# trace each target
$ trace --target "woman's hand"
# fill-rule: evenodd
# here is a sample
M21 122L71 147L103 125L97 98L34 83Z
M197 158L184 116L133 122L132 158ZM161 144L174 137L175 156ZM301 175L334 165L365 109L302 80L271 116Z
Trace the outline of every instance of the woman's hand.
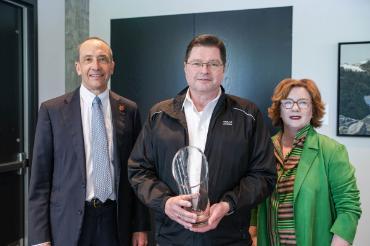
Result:
M249 229L249 233L253 242L252 245L253 246L257 246L257 227L255 226L250 226Z
M350 243L343 239L339 236L338 235L334 235L332 239L331 246L350 246Z

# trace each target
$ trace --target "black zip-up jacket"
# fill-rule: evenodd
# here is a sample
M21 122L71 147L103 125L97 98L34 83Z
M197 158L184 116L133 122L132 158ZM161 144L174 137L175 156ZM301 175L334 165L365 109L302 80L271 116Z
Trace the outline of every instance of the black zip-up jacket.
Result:
M273 152L273 148L268 130L263 122L262 115L256 106L249 101L238 97L226 94L222 87L222 93L213 112L210 123L204 152L207 158L209 166L209 173L208 194L211 205L223 201L227 201L233 205L234 213L223 218L216 229L203 234L191 232L176 222L167 217L164 211L164 207L168 198L179 195L177 184L172 175L172 161L175 154L180 148L188 145L188 136L186 120L183 108L187 87L174 98L156 104L151 110L148 118L138 138L129 160L129 179L140 200L155 211L156 238L159 245L196 245L222 245L249 245L251 241L248 231L250 216L250 210L267 197L273 190L276 180L276 170Z

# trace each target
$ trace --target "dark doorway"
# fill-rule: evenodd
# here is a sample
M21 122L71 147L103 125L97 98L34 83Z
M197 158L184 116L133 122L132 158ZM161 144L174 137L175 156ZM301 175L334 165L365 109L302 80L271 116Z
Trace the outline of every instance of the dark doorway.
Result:
M34 46L35 42L34 31L35 6L29 1L0 1L0 52L2 59L0 59L0 67L2 76L1 83L1 93L2 97L0 105L0 113L1 117L0 126L0 195L1 199L0 206L0 245L24 245L26 233L25 223L27 184L27 170L26 170L28 155L31 145L29 139L33 137L32 131L35 114L28 110L36 110L37 106L35 103L37 96L35 82L35 50Z

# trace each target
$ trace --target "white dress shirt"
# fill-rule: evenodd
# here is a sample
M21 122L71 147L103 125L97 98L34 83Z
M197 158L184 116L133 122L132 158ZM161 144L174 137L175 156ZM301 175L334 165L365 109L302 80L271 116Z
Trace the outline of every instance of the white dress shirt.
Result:
M193 146L198 148L204 152L206 143L209 126L212 114L216 105L221 94L221 90L220 88L218 95L204 107L203 111L200 112L199 113L190 96L189 89L187 92L183 105L185 115L187 124L189 139L189 146ZM199 193L199 187L201 171L201 155L190 155L189 165L193 166L187 170L189 170L189 182L192 189L192 193Z
M188 129L189 139L189 145L197 147L204 152L208 131L209 125L213 111L216 105L221 94L221 90L220 88L218 95L204 107L203 111L199 112L190 97L189 89L187 92L183 105L184 110Z
M83 131L85 152L86 164L86 201L90 201L94 196L94 187L93 168L91 148L92 146L91 126L92 112L92 103L96 95L90 92L82 83L80 89L80 94L81 114ZM109 155L110 165L112 177L112 182L113 192L109 198L109 199L114 200L116 199L114 185L114 178L113 155L113 133L112 116L110 103L109 98L109 89L107 88L104 92L98 95L102 103L102 108L104 116L105 125L107 133L107 137L109 150Z

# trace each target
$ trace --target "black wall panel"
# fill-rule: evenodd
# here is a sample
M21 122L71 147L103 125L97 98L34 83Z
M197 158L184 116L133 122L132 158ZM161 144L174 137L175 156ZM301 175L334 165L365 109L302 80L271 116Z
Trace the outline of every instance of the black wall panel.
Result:
M178 16L169 16L125 19L115 20L111 21L111 44L114 54L114 58L116 63L115 72L111 79L111 83L112 90L138 103L141 110L142 121L146 119L148 111L153 104L162 100L172 97L186 85L183 68L183 63L184 51L188 42L192 39L194 32L193 15L180 15Z
M198 14L195 15L195 25L196 35L206 33L212 33L221 38L225 43L227 51L227 66L223 86L228 93L249 99L257 104L260 109L263 113L266 121L271 128L270 121L267 116L267 109L271 104L271 96L274 88L278 82L284 78L291 76L292 38L292 7L285 7L283 8L275 8L235 11L222 12Z
M291 76L292 41L292 7L274 8L231 11L181 15L119 19L111 21L111 42L116 64L115 73L112 77L112 89L120 94L137 102L142 112L142 117L146 117L149 109L154 103L172 97L186 85L183 68L183 59L187 45L194 35L208 33L217 35L224 41L227 48L227 62L225 78L223 84L227 93L233 94L252 100L259 106L267 122L267 108L270 104L270 98L274 87L282 79Z

